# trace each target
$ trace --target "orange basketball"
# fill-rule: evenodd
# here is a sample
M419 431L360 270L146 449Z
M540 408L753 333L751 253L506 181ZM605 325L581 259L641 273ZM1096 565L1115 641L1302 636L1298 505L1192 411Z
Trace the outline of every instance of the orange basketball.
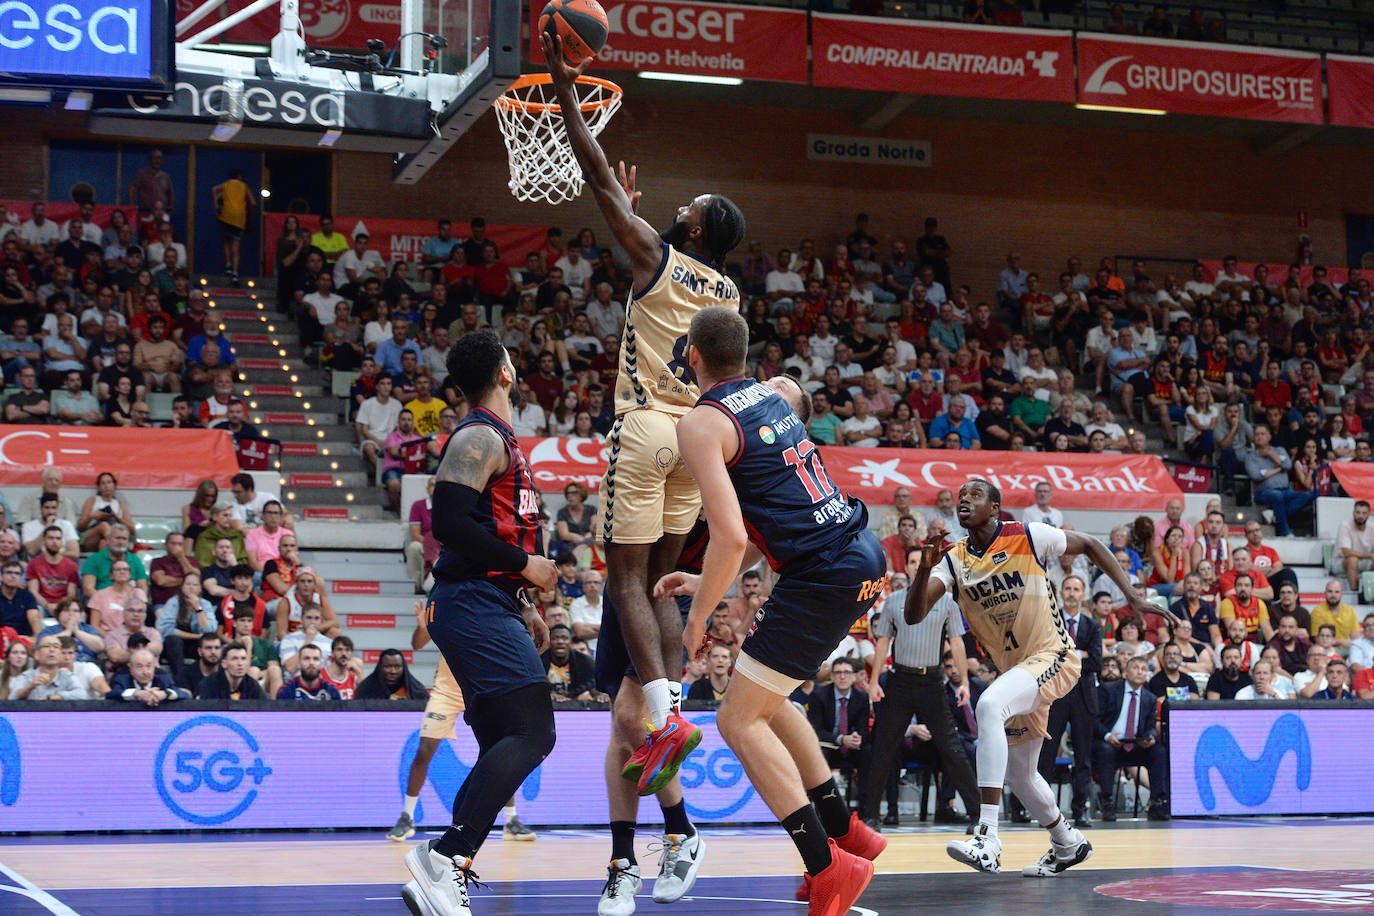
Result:
M609 26L607 15L597 0L551 0L543 9L539 21L539 29L548 34L559 47L565 60L574 66L595 55L603 46L608 36Z

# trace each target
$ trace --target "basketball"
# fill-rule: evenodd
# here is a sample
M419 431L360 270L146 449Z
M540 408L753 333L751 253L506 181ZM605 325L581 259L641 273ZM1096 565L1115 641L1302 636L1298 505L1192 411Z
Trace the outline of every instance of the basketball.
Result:
M539 28L558 44L565 60L574 66L595 55L603 46L608 36L609 26L607 15L597 0L551 0L544 8L539 20Z

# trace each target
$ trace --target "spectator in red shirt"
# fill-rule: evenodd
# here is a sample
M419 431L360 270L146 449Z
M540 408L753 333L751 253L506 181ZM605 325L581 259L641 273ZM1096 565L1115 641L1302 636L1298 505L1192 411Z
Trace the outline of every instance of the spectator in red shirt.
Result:
M1286 568L1274 549L1263 544L1263 530L1258 520L1252 519L1245 523L1246 548L1249 553L1252 574L1256 572L1267 578L1276 595L1284 582L1292 584L1296 594L1298 587L1296 574L1291 570Z
M510 268L498 259L497 246L492 242L488 241L483 244L482 253L482 263L475 268L475 281L481 304L491 307L506 304L509 300L512 284Z
M467 262L466 253L461 245L457 245L451 250L449 260L443 267L441 272L443 284L446 288L447 295L455 302L461 303L471 301L476 287L477 268Z
M1255 387L1254 396L1256 404L1263 408L1274 406L1287 410L1293 406L1293 392L1291 386L1281 377L1281 363L1277 360L1270 360L1266 366L1264 379Z
M214 378L214 395L201 403L198 413L198 419L201 424L207 426L213 422L219 422L227 419L230 404L239 403L247 412L247 404L233 394L234 379L232 371L226 368L216 371Z
M41 551L29 561L26 573L28 588L46 614L55 615L59 604L65 599L77 597L80 580L79 569L73 560L63 555L63 530L56 525L51 525L43 531Z
M552 411L564 389L564 379L556 372L556 361L553 353L546 351L539 354L538 361L538 371L526 379L540 407L547 413Z
M898 522L898 532L882 540L883 547L887 557L889 571L902 571L905 567L907 549L921 545L917 537L917 525L915 519L909 515L903 515Z
M1049 330L1055 307L1053 298L1042 290L1038 274L1032 272L1027 275L1027 291L1020 296L1020 304L1023 314L1023 327L1028 338L1033 338L1038 334L1043 335Z
M927 431L930 424L944 409L943 395L935 389L934 378L928 373L924 373L916 387L907 395L907 401Z
M1255 597L1267 602L1274 599L1274 590L1267 577L1253 566L1251 552L1247 546L1241 545L1232 550L1230 568L1219 577L1220 596L1224 598L1233 596L1236 590L1235 586L1236 578L1242 574L1251 578L1252 582L1251 594Z
M978 340L981 348L985 352L990 353L1002 350L1009 342L1010 334L1004 326L991 318L990 306L986 303L979 303L974 308L972 320L966 326L966 337Z

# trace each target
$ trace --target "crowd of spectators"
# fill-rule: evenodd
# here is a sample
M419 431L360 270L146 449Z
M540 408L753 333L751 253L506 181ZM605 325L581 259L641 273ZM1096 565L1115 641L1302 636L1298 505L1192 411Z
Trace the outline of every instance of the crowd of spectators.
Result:
M258 490L250 473L235 474L223 502L214 480L204 480L182 511L182 528L167 533L159 551L135 539L137 507L121 500L113 476L105 473L79 512L59 470L44 471L40 489L12 510L0 494L0 677L0 700L124 700L152 706L184 698L306 700L423 697L400 654L385 652L369 677L334 611L323 579L301 560L294 518L275 494Z

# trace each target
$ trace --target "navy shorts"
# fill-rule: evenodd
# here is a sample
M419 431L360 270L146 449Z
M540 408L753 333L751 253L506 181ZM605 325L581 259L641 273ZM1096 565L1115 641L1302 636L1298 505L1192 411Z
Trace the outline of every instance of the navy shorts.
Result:
M758 613L740 650L758 663L789 677L804 680L813 679L820 666L832 660L826 656L845 638L855 620L869 612L881 593L886 574L886 558L881 544L875 535L865 529L827 562L797 575L783 575Z
M611 589L605 588L602 594L602 615L595 661L595 678L597 689L615 699L624 678L638 679L611 596ZM690 610L691 596L679 596L677 599L684 623Z
M489 582L476 580L457 582L437 581L431 591L426 609L428 633L448 664L463 693L469 714L484 697L500 696L530 685L547 683L544 667L524 622L518 599Z

